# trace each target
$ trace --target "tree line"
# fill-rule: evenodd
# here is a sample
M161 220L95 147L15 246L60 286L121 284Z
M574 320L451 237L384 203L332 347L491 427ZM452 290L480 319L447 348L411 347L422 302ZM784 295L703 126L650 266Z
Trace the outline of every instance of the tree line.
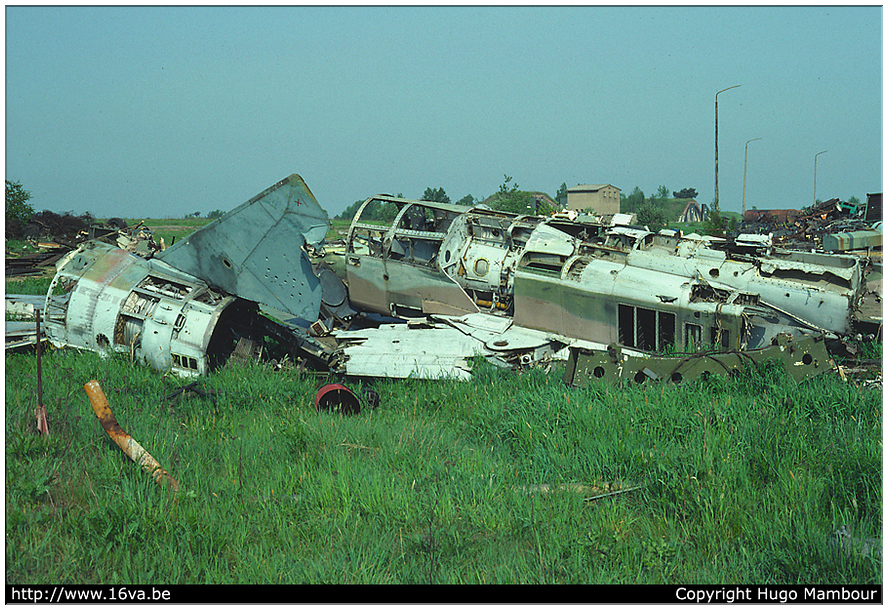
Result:
M497 192L486 200L492 209L509 213L548 215L558 211L547 202L543 201L533 192L522 190L510 175L504 174L502 183ZM629 195L621 194L621 212L636 213L640 222L653 226L664 226L668 219L661 205L669 193L665 186L660 185L656 195L647 198L637 185ZM6 180L6 220L16 223L28 223L34 215L34 207L30 204L31 194L20 182ZM399 208L393 203L372 201L361 216L365 220L389 222L395 218ZM426 187L421 200L449 204L452 200L443 187ZM351 220L365 200L357 200L333 218L343 220ZM554 200L559 207L567 198L567 185L563 182L557 189ZM482 203L470 193L454 203L464 206L473 206ZM675 198L692 198L697 196L696 189L683 189L672 193ZM223 216L224 212L215 208L204 217L214 219ZM202 212L196 211L185 214L183 218L201 218ZM404 198L403 193L398 193L397 198Z
M514 182L511 176L504 174L504 179L497 192L489 198L489 206L495 210L519 214L532 214L549 215L556 210L549 204L538 200L532 192L521 190L518 184ZM364 220L390 222L397 216L398 208L393 202L371 201L360 216ZM447 204L451 203L451 199L443 187L427 187L420 200ZM366 199L356 201L333 218L343 220L352 220ZM471 193L454 202L462 206L474 206L480 204L482 200L476 199ZM562 190L566 196L567 184L562 184L558 192L560 197ZM394 198L404 198L403 193L398 193Z
M522 190L510 175L504 174L502 183L496 193L487 200L491 208L507 213L549 215L556 211L550 204L539 200L533 192ZM665 186L660 186L656 195L647 198L637 185L629 195L621 194L621 211L638 214L639 222L650 225L665 226L667 219L659 204L669 196ZM34 209L30 202L32 196L20 182L6 180L6 221L25 225L34 215ZM395 203L372 201L364 211L362 218L366 220L388 222L394 219L398 211ZM443 187L426 187L421 200L449 204L452 200ZM365 200L357 200L334 218L344 220L351 220ZM474 206L482 202L472 195L468 194L454 203L464 206ZM567 185L563 182L557 190L554 200L560 205L567 199ZM696 190L691 188L672 193L676 197L696 197ZM215 219L224 215L221 209L214 209L205 216L209 219ZM201 218L202 212L185 213L184 218ZM398 193L397 198L404 198L403 193Z
M658 230L677 219L668 204L680 200L697 199L698 191L693 188L685 188L672 192L664 185L660 185L653 195L647 196L637 185L628 194L621 192L620 212L636 214L638 223L647 226L653 230ZM521 190L511 176L504 174L504 179L497 192L484 201L494 210L518 214L533 214L546 216L558 211L546 201L542 201L536 192ZM6 180L6 226L24 226L36 215L31 201L32 195L19 181ZM373 221L390 222L397 216L398 209L395 203L372 201L364 211L361 219ZM727 228L731 230L736 221L732 218L726 221L722 216L717 202L713 202L709 207L704 221L708 230L720 232ZM452 200L443 187L426 187L421 200L449 204ZM333 218L341 220L351 220L365 200L357 200ZM554 200L559 207L565 205L568 188L565 182L557 188ZM468 194L454 203L464 206L474 206L483 202ZM221 209L214 209L205 216L209 219L215 219L225 215ZM184 214L184 218L201 218L201 211ZM858 197L849 197L848 202L859 203ZM404 198L403 193L398 193L397 198Z

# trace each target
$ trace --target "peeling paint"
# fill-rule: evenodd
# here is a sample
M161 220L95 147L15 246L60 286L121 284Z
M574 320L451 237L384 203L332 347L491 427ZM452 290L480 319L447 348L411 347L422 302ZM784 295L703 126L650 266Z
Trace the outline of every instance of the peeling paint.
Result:
M84 385L84 389L90 401L92 407L103 428L109 436L131 460L140 466L159 484L163 486L169 486L173 491L178 491L179 485L141 445L130 435L121 428L113 414L99 383L95 380L91 380Z

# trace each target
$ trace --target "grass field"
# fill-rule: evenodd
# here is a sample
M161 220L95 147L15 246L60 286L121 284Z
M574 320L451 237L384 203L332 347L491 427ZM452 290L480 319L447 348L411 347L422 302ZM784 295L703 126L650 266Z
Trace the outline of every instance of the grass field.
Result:
M882 393L826 374L797 386L784 372L771 366L737 380L716 379L680 386L611 386L597 381L581 391L563 385L559 369L508 373L479 362L471 382L406 380L368 382L380 396L379 407L351 416L315 411L314 395L326 378L258 365L223 369L199 383L214 399L190 393L168 398L187 383L118 356L107 359L71 350L50 350L43 355L43 396L49 415L49 438L35 434L36 360L33 352L6 353L6 581L13 584L60 583L142 584L163 583L881 583L882 556L838 553L828 542L833 531L846 524L856 537L882 537ZM93 413L82 385L98 379L119 422L181 485L178 494L158 485L110 441ZM630 491L588 500L619 488Z
M150 219L126 219L127 226L133 226L141 221L148 228L152 231L155 240L159 243L162 237L165 244L168 246L208 224L213 221L205 218L165 219Z
M164 238L164 243L169 246L213 221L205 218L188 218L186 219L144 219L144 225L152 230L155 240L160 244L160 238ZM331 220L331 229L328 233L328 239L336 239L342 237L340 230L347 230L350 223L346 221ZM137 224L142 219L126 219L129 226Z
M175 393L188 383L118 355L107 359L73 350L50 350L42 355L43 401L49 413L49 437L35 434L36 360L34 351L5 354L6 579L8 584L353 583L713 583L881 583L882 555L837 552L828 540L844 524L859 538L882 538L882 406L880 390L824 375L799 385L773 365L732 380L717 378L680 386L612 386L596 380L583 390L564 385L560 366L512 374L478 361L472 382L345 380L351 388L372 387L380 396L379 406L351 416L315 411L314 396L327 377L256 365L228 367L199 382L209 396ZM178 494L158 485L111 442L95 416L82 386L92 378L100 381L118 422L180 483ZM208 221L145 221L169 245ZM6 292L45 294L50 277L6 282ZM867 356L882 356L878 345Z

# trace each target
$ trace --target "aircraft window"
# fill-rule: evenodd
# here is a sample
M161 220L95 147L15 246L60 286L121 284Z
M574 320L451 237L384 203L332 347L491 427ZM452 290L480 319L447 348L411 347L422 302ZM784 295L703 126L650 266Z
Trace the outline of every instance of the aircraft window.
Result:
M620 304L618 307L618 339L621 344L630 347L635 347L634 322L634 308L630 306Z
M688 350L695 351L701 348L702 332L702 326L695 324L685 324L685 349Z
M362 255L369 255L380 256L382 249L382 242L383 232L363 229L357 229L350 244L350 251L355 254Z
M411 255L414 261L421 264L431 264L435 258L441 245L438 241L422 239L410 239L410 249Z
M642 308L636 308L636 339L637 347L646 350L656 350L656 339L657 335L656 328L656 313L654 310Z
M651 309L618 304L618 335L620 343L627 346L652 351L661 350L675 343L675 314L668 312L663 312Z
M433 209L414 205L408 209L401 220L399 228L411 230L426 231L433 231L435 227L436 219Z
M663 350L670 346L674 346L675 342L675 314L668 312L658 312L658 349Z
M401 259L408 255L410 248L409 240L404 240L394 239L390 244L389 258L396 260Z
M173 353L172 355L171 353L173 366L180 368L190 369L190 370L198 371L198 364L196 358L189 357L182 355Z
M710 342L713 347L719 347L725 350L730 349L729 332L727 329L720 329L717 327L711 327Z

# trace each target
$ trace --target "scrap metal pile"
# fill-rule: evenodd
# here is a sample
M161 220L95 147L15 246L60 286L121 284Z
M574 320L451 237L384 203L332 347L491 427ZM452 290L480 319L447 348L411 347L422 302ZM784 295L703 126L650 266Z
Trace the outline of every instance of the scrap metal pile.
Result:
M845 252L855 250L880 249L882 236L881 221L867 218L865 207L861 204L844 202L834 198L800 210L781 209L769 210L746 210L740 229L741 233L770 235L774 245L785 248L809 250L814 249L830 252Z
M755 234L730 241L647 229L589 215L521 216L487 209L379 196L368 199L357 212L342 247L324 248L330 221L300 176L293 174L171 247L138 253L93 238L57 261L57 272L45 299L45 329L51 343L104 353L121 352L182 376L204 375L236 358L265 358L352 377L468 378L476 356L505 367L518 368L556 359L568 362L566 382L580 385L592 378L611 380L689 379L704 373L724 373L770 357L782 360L802 378L835 369L824 346L861 334L881 335L881 315L865 316L861 307L867 296L868 258L780 249ZM399 212L390 224L361 220L369 204L392 203ZM662 352L681 354L667 359Z
M153 233L141 222L129 228L124 220L117 218L110 219L105 223L96 222L90 215L76 216L69 214L61 215L46 211L35 215L30 223L23 225L14 222L7 226L7 239L25 239L36 252L19 256L6 252L6 276L42 275L47 269L51 269L67 254L87 242L95 240L114 245L131 252L136 252L144 256L160 250L163 246L154 240Z

